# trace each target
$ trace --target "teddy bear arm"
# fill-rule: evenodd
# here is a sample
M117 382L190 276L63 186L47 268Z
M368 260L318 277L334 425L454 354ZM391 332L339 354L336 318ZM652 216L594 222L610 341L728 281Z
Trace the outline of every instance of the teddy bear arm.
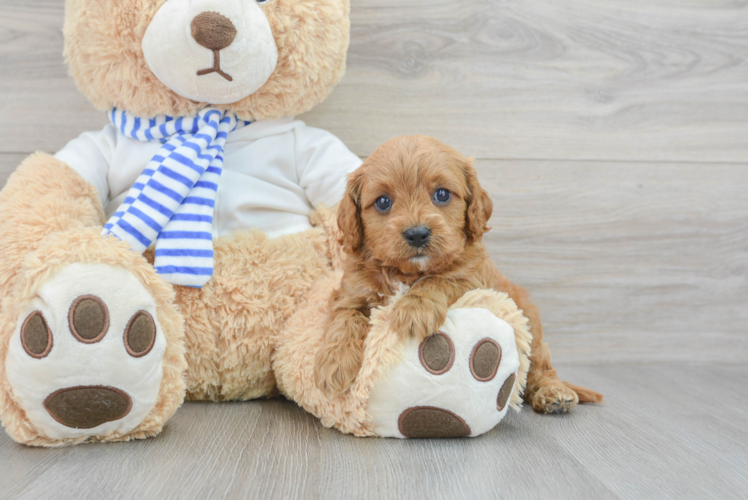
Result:
M10 177L6 185L0 193L0 274L1 292L6 293L14 282L14 278L25 257L40 246L45 237L53 233L103 225L104 213L96 188L84 180L72 169L63 162L47 154L37 153L26 159Z
M295 130L295 151L298 176L300 185L304 190L308 200L315 209L322 207L333 207L342 199L347 183L347 175L357 169L362 163L361 159L347 148L341 140L329 132L313 127L303 125Z

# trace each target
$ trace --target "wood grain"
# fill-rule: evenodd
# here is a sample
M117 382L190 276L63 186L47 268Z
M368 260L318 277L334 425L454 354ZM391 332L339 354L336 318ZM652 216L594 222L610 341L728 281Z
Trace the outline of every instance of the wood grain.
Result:
M608 362L683 361L744 363L748 356L748 214L748 169L742 165L654 164L628 164L585 162L478 161L479 178L495 202L492 229L484 238L496 265L513 280L526 286L531 292L544 320L546 339L558 359L603 363Z
M280 400L243 403L189 403L179 410L162 435L155 439L121 444L88 445L54 450L33 449L14 444L6 435L0 436L0 498L29 499L47 497L63 499L94 498L401 498L405 499L476 498L679 498L687 492L689 497L743 498L748 492L748 454L744 445L747 435L740 418L748 409L745 398L733 398L748 374L744 366L643 365L563 366L572 380L591 385L608 396L604 405L580 407L577 412L562 416L541 416L526 409L520 414L511 413L495 430L477 439L435 440L393 440L353 438L325 428L292 403Z
M26 154L6 154L0 153L0 186L4 187L8 178L28 155Z
M352 0L352 37L349 72L336 93L308 116L309 121L338 133L357 153L365 155L390 136L418 133L430 134L480 158L723 161L746 161L748 96L745 85L748 75L748 9L745 2L701 0L682 2L667 0L574 0L562 1L482 0L463 2L439 0Z
M478 0L467 2L440 0L352 0L352 38L347 76L328 100L303 118L340 136L357 154L365 156L390 136L414 133L432 134L471 155L487 158L636 160L745 162L748 157L748 62L748 3L735 0L610 0L526 1L518 0ZM76 90L62 63L62 2L57 0L1 0L0 13L0 152L55 151L82 131L100 128L106 121Z
M59 0L1 0L0 6L0 96L0 152L29 153L38 150L53 153L84 131L100 129L107 122L104 114L95 110L83 95L78 92L72 80L68 77L62 54L63 43L62 34L63 2Z

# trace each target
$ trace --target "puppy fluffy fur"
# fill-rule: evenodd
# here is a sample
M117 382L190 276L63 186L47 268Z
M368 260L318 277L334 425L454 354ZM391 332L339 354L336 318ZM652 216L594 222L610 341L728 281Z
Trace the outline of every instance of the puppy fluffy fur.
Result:
M432 138L421 136L394 138L377 149L349 179L348 192L339 206L338 221L343 249L348 255L342 285L332 298L333 306L323 344L315 358L315 376L318 387L329 394L345 392L355 379L362 363L364 341L368 332L371 309L384 304L401 283L410 286L410 290L395 306L391 320L393 329L402 335L424 340L445 322L448 307L471 289L488 288L508 293L528 318L533 336L531 362L525 398L535 410L548 413L568 411L579 402L600 402L603 396L590 390L560 381L551 364L550 351L542 339L542 328L537 310L522 287L512 283L493 266L481 241L493 209L492 201L479 183L472 162L453 149ZM404 231L421 225L430 231L428 243L420 247L409 244L405 238ZM389 209L381 210L387 203L376 204L384 195L389 201ZM448 202L443 191L436 197L437 189L449 191Z

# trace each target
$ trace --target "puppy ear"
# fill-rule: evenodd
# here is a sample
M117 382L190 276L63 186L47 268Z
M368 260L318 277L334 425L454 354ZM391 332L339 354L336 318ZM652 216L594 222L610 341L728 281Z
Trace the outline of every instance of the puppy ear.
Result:
M467 160L465 165L466 169L466 175L469 193L467 202L466 223L466 231L468 242L476 242L486 232L490 230L487 223L491 216L493 209L493 203L487 192L481 187L478 181L476 171L471 160Z
M363 228L361 220L360 207L359 208L361 187L363 179L363 170L361 168L350 174L346 192L338 207L338 225L340 233L339 242L342 246L344 251L350 254L356 252L361 246L363 242Z

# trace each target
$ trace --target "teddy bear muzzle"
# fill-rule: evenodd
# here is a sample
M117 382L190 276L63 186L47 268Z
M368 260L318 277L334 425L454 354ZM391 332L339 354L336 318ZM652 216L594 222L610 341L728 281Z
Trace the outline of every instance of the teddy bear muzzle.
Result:
M224 49L232 44L237 34L237 29L229 18L218 13L214 12L204 12L195 16L191 23L191 34L197 43L213 52L213 67L197 71L197 75L201 76L213 73L217 73L228 81L233 81L233 77L221 70L220 57L220 51Z
M177 95L195 101L213 105L232 104L254 93L264 85L275 71L278 61L278 49L268 15L255 1L239 0L169 0L160 7L153 17L144 33L141 46L146 63L156 78Z

